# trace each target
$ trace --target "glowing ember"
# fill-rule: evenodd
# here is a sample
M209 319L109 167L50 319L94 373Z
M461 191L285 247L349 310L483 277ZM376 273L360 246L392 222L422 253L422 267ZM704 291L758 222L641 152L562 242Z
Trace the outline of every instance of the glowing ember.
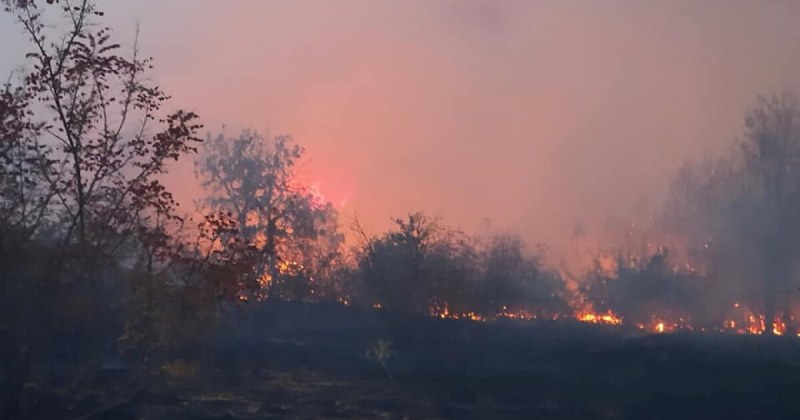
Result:
M476 313L471 311L462 313L451 312L449 308L446 304L440 306L438 305L434 305L429 308L429 311L432 316L444 319L464 319L474 321L484 321L483 317Z
M531 320L536 319L536 315L527 311L523 310L513 311L509 311L505 306L502 312L496 314L496 318L502 318L524 320Z

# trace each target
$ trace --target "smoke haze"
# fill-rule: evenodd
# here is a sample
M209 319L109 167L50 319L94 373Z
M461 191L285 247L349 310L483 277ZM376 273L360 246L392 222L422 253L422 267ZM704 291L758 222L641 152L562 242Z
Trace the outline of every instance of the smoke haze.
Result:
M173 106L195 108L209 130L252 128L275 134L291 133L308 151L301 175L349 216L356 212L367 229L380 232L390 224L389 218L418 208L471 231L489 223L493 229L520 231L529 241L564 247L578 222L590 236L599 236L603 226L643 217L666 187L679 163L726 145L741 132L743 115L757 94L800 89L800 3L741 1L713 2L674 1L655 3L632 1L590 2L476 1L292 1L258 2L115 0L102 3L119 39L133 38L137 21L141 28L141 49L156 59L156 80L174 97ZM19 30L4 15L0 24L0 55L21 58ZM178 170L181 177L171 180L183 201L190 202L198 189L188 164ZM0 66L3 76L19 63L3 60Z

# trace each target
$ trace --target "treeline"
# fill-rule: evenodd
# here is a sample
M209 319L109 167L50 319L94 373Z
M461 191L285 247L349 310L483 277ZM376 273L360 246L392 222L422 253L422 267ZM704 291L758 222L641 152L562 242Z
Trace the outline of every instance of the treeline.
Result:
M521 238L511 235L478 239L444 225L438 220L417 212L394 220L395 228L378 236L367 234L356 222L352 228L359 243L352 249L344 249L344 239L335 208L295 180L293 168L303 151L288 137L265 138L251 131L246 131L234 139L220 135L208 138L201 149L195 166L209 197L202 204L204 212L224 218L230 229L214 237L215 254L231 260L250 253L255 256L240 275L239 300L256 302L274 299L304 301L337 301L407 313L426 314L439 311L490 316L513 310L538 311L542 316L569 313L566 290L557 273L545 269L539 254L528 250Z

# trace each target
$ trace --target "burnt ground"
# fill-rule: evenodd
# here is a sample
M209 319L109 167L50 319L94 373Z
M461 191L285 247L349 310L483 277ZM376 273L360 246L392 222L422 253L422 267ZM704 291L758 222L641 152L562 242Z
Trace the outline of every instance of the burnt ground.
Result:
M367 418L538 419L662 419L687 418L766 419L800 419L800 339L790 339L712 334L643 335L617 328L558 321L526 323L499 322L487 324L464 321L401 317L379 311L368 311L333 305L281 304L264 308L255 313L235 317L207 344L172 355L157 374L128 387L122 369L108 371L83 393L59 391L52 383L36 405L41 410L60 408L59 414L40 412L48 418L145 419ZM392 356L385 361L388 374L379 363L364 356L380 340L390 343Z

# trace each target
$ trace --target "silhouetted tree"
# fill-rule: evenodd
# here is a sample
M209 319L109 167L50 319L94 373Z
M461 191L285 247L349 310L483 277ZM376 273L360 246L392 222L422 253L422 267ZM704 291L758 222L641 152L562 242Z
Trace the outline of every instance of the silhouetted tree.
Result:
M485 243L463 233L443 226L436 220L419 213L411 213L404 219L395 219L396 229L376 237L368 236L357 226L361 242L358 254L360 297L367 304L379 303L382 307L395 311L412 313L463 316L472 312L490 318L505 312L523 312L539 316L566 315L571 313L566 297L565 285L560 276L545 269L538 254L527 252L523 241L518 237L506 235L495 236Z
M370 237L362 233L362 247L359 263L361 278L366 297L391 310L414 313L427 314L431 306L438 303L451 303L449 302L437 302L435 278L438 274L446 278L437 278L439 285L448 280L447 275L439 271L450 263L448 256L440 253L453 248L447 243L448 230L440 226L436 220L428 217L421 213L411 213L404 219L394 218L396 229L379 237Z
M555 273L547 272L538 255L529 253L523 240L515 235L498 235L490 239L481 254L479 262L481 274L479 292L476 296L479 309L485 316L491 316L507 311L524 311L540 316L566 315L571 312L566 300L566 293L564 281Z
M315 294L315 277L324 273L338 256L343 237L338 231L337 212L330 203L325 202L305 186L296 181L294 169L304 150L285 135L268 140L255 132L245 131L237 138L227 138L221 135L208 139L196 164L196 170L209 194L204 202L207 208L230 212L237 224L237 235L256 252L260 255L253 268L262 281L266 294L274 298L293 299L308 298Z
M6 2L6 11L13 13L27 36L31 50L26 56L30 67L16 87L6 86L0 96L0 248L3 315L2 328L4 377L9 366L23 372L31 358L41 358L55 350L46 343L58 334L76 330L81 344L76 350L83 360L114 341L118 310L125 287L125 272L136 266L152 276L157 268L168 265L172 254L171 229L183 221L176 214L176 202L160 181L170 162L194 151L198 126L195 113L183 111L164 113L160 109L168 97L145 77L151 60L140 58L136 46L129 58L119 54L120 46L112 42L109 29L96 24L102 14L93 2L87 0L76 2L57 2L53 10L62 12L63 25L46 23L40 1ZM18 391L7 393L10 407ZM70 349L68 341L61 348Z
M41 260L32 257L44 257L50 253L36 244L35 235L46 223L50 201L53 195L42 182L42 171L48 171L48 148L38 142L41 126L31 120L29 97L24 90L6 85L0 93L0 375L4 377L1 395L5 397L3 410L10 416L21 416L19 401L21 391L29 372L32 342L40 339L46 317L37 313L30 305L42 305L47 278L42 271Z
M754 310L762 309L767 323L766 334L772 334L771 321L776 318L779 295L793 292L797 287L791 276L800 250L800 150L800 104L793 94L788 93L768 98L760 97L752 110L746 115L744 137L730 156L696 165L687 165L673 185L673 192L665 212L665 224L690 238L696 254L710 261L710 271L722 281L726 282L731 295L750 302ZM789 306L785 305L781 317L788 321Z
M724 312L709 310L715 307L706 299L712 296L708 282L695 273L678 270L672 265L667 248L661 248L651 254L639 255L620 252L613 254L613 263L610 267L597 262L584 279L581 286L583 298L587 299L594 309L601 312L611 311L620 316L630 325L649 325L653 322L666 322L671 325L699 327L722 327Z

